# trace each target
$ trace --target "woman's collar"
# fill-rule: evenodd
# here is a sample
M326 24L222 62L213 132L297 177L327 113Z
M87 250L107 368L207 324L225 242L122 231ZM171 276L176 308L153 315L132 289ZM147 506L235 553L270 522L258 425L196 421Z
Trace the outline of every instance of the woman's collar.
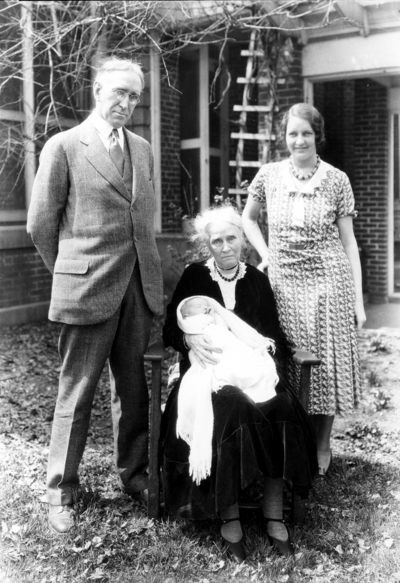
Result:
M331 165L321 160L319 167L317 171L308 183L303 186L300 191L295 184L290 171L290 167L289 160L287 159L282 162L283 178L283 183L287 191L294 192L292 191L300 192L306 194L313 194L316 188L320 187L322 179L325 179L327 171L331 168Z
M210 274L213 281L220 282L222 281L217 272L215 260L213 256L211 256L206 262L205 264L208 268L210 270ZM237 278L235 278L236 281L243 278L246 272L246 265L243 261L239 261L239 272Z

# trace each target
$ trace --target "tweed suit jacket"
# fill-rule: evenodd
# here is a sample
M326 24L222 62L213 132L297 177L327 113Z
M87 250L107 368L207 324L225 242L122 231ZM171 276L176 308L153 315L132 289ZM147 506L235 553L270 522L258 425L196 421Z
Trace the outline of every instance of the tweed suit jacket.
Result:
M90 118L79 126L52 137L43 148L38 171L34 183L28 217L27 230L53 277L52 294L49 315L50 320L71 324L95 324L105 321L117 310L127 288L136 260L139 264L141 281L146 302L153 313L162 314L163 300L161 264L156 244L153 227L155 200L153 185L153 159L150 143L124 128L124 134L130 153L133 175L132 192L128 192L123 179L118 172Z

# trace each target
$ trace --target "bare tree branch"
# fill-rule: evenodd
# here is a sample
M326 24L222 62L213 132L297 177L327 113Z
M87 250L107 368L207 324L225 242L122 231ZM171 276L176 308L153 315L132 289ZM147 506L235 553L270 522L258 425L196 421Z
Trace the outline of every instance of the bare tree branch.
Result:
M169 57L178 54L187 47L208 44L216 45L219 51L218 64L211 88L210 101L215 100L215 83L224 70L226 78L218 108L232 82L224 57L224 50L229 40L250 30L256 30L260 35L275 31L295 36L306 28L301 18L311 14L317 15L316 27L323 27L330 23L333 0L272 0L257 2L248 0L182 1L175 2L152 0L97 1L69 0L48 2L28 2L32 20L33 63L35 86L35 143L42 144L50 129L61 129L83 119L93 105L90 100L93 72L101 57L111 54L141 57L155 49L159 54L168 82L171 86L168 68ZM0 0L0 109L23 113L22 85L23 81L23 23L21 17L21 4L16 0ZM20 160L24 137L21 132L11 135L9 127L1 126L0 131L0 172L16 157ZM264 62L264 69L270 74L273 92L279 66ZM283 34L279 39L280 47L284 47L285 38ZM266 50L266 61L272 56ZM278 16L281 24L275 24Z

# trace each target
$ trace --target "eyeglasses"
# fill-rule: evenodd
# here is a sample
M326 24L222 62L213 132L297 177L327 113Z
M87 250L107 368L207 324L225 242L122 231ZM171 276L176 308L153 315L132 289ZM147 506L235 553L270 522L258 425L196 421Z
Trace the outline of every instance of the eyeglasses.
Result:
M131 94L124 90L120 89L113 89L112 91L117 99L119 100L117 101L123 101L127 95L128 97L129 102L131 105L135 105L140 102L140 98L139 96L135 94Z

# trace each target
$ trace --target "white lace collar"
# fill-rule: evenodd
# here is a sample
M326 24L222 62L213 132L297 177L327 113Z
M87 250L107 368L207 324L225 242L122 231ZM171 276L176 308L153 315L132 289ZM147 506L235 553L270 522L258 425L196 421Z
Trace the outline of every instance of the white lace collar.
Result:
M205 265L209 268L211 277L213 280L219 283L222 281L224 281L219 275L216 268L216 264L214 259L215 258L211 257L207 260ZM243 278L246 272L246 266L245 262L239 261L239 273L236 279L234 280L236 281Z

